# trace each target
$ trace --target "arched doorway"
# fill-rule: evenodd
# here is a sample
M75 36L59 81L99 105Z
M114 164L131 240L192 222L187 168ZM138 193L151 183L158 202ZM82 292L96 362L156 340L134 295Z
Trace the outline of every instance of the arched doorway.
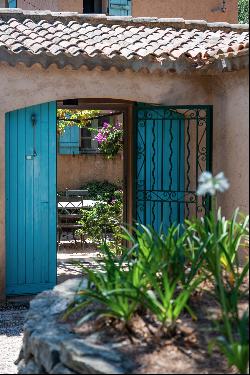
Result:
M165 231L173 223L183 222L184 217L203 214L208 207L208 201L198 199L195 195L198 177L202 171L211 169L212 111L211 106L165 106L147 105L115 100L91 100L82 100L85 108L108 109L113 108L120 109L124 115L124 222L132 224L134 222L151 225L157 230L163 225ZM7 294L34 294L53 287L56 282L56 182L56 113L57 105L55 101L7 113L6 118L6 222Z

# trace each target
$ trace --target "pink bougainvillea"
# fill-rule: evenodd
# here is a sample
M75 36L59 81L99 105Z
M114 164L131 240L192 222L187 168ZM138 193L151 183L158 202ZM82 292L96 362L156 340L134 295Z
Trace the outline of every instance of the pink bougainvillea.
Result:
M95 140L98 142L98 146L101 152L105 154L108 158L112 158L113 157L122 149L123 143L123 128L121 123L117 122L113 125L109 123L105 122L104 122L102 126L103 127L98 130L98 134L95 136Z

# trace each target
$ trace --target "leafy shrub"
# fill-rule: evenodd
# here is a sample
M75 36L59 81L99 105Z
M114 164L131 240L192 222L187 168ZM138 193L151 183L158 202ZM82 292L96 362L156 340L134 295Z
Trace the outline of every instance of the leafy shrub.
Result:
M88 238L92 242L99 245L106 243L109 240L114 249L118 250L120 243L120 239L121 227L123 219L123 204L122 191L115 191L112 197L112 201L108 203L109 202L102 201L96 202L95 205L87 210L82 210L82 216L79 222L83 227L78 232ZM112 195L106 194L106 199L110 197Z
M239 0L238 3L239 14L238 18L240 23L249 23L249 0Z
M105 201L107 202L112 200L114 198L115 192L120 190L121 186L111 183L107 181L91 181L82 186L81 189L86 190L88 190L88 195L89 199Z

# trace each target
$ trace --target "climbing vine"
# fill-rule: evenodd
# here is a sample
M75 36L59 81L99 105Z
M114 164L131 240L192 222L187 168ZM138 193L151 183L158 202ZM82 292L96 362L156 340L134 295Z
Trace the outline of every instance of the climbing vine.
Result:
M238 19L240 23L249 23L249 0L239 0L238 3L239 14Z
M92 119L97 117L101 114L99 110L76 110L62 109L58 109L57 112L57 123L58 133L61 134L63 133L66 127L71 126L76 126L82 127L90 125Z

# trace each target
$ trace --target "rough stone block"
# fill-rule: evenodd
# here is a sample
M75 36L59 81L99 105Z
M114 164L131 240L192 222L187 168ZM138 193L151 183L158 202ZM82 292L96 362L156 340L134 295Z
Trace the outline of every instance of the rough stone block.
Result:
M83 341L79 339L75 339L67 342L63 342L61 346L60 355L61 362L70 368L79 373L86 374L121 374L125 373L121 363L121 356L113 350L106 347L94 345Z
M93 342L96 335L91 335L85 339L83 339L72 333L68 324L63 324L58 321L58 314L64 310L69 302L75 296L75 292L79 286L79 279L71 280L57 287L51 292L45 292L39 295L32 301L24 328L24 335L23 344L18 361L18 368L19 374L85 374L122 374L126 372L123 367L124 360L120 354L113 348L109 345L98 346ZM79 287L84 288L84 283Z
M50 373L51 374L76 374L78 373L74 372L68 368L63 365L63 364L60 363L58 364L54 367Z
M21 374L43 374L46 372L42 371L42 368L37 365L34 360L29 360L26 364L24 360L22 360L19 364L18 369L18 373Z

